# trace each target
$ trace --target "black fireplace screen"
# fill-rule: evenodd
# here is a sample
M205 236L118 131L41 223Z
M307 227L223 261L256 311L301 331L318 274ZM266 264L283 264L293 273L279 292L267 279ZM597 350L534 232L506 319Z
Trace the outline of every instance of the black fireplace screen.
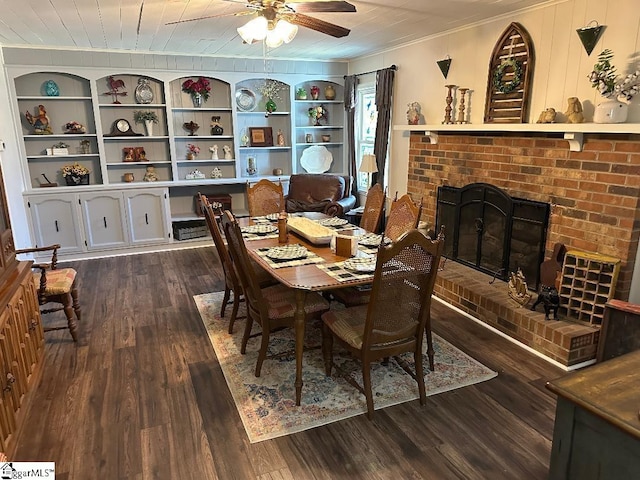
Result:
M461 188L442 186L438 188L436 231L445 225L445 256L506 281L510 272L515 272L519 267L525 275L529 288L537 289L539 285L539 267L544 258L546 235L550 211L550 204L511 197L497 187L483 183L474 183Z

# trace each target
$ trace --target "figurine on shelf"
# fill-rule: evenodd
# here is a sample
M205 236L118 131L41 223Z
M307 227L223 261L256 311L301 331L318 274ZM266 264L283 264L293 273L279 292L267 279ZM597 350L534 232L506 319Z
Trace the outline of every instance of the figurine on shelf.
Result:
M223 128L220 124L220 116L212 116L212 120L210 124L211 130L211 135L222 135L223 133Z
M555 122L556 114L556 110L553 108L551 106L540 113L540 115L536 123L553 123Z
M109 76L107 79L107 83L110 89L108 92L104 92L103 95L111 95L113 99L113 104L122 104L118 100L118 96L127 96L127 92L120 92L119 89L122 88L126 88L123 80L119 79L115 80L113 76Z
M152 165L150 165L146 167L146 172L143 180L146 182L153 182L158 181L157 175L155 171L155 167Z
M223 146L224 155L224 159L226 160L230 160L232 159L232 155L230 146L226 145Z
M421 115L421 105L417 102L412 102L408 104L407 116L407 120L409 125L418 125L420 121Z
M211 178L215 179L222 178L223 175L221 170L217 167L215 167L212 171L210 175Z
M285 140L283 131L280 129L278 129L277 136L277 145L280 146L285 146Z
M183 128L188 131L190 131L189 136L196 136L195 132L199 129L199 125L193 121L189 121L191 122L186 122L183 124Z
M135 152L135 157L136 161L145 162L149 160L146 157L146 152L144 148L145 147L135 147L134 154Z
M214 145L208 148L211 153L211 160L217 160L219 159L218 154L218 146L216 145Z
M38 105L38 112L36 116L32 115L28 110L25 114L25 116L30 125L34 126L34 134L39 135L49 135L53 134L49 118L43 105Z

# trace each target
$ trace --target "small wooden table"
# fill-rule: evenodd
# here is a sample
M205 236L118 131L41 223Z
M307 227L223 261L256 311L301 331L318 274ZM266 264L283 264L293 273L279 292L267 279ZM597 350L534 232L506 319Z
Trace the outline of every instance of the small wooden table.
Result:
M548 383L547 388L557 394L558 398L549 473L549 479L577 479L581 480L610 479L640 479L640 351L635 351L578 371Z
M307 293L323 291L351 286L371 284L373 278L345 281L340 281L326 273L314 264L273 269L256 251L261 248L281 245L276 237L268 239L250 240L245 242L249 255L278 281L284 285L295 290L296 296L295 328L296 342L296 378L295 382L296 394L296 405L300 405L303 382L302 377L302 367L305 321L304 305ZM288 244L300 244L325 259L325 264L344 261L347 257L340 257L333 253L328 245L317 246L312 244L305 239L289 231ZM250 219L239 219L240 226L250 224ZM364 230L351 226L357 233Z

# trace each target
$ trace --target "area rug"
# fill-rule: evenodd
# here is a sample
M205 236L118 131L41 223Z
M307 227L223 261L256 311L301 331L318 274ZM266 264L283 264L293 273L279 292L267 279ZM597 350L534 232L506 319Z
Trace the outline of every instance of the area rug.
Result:
M259 379L254 374L260 336L249 339L246 355L240 355L241 339L245 324L243 319L236 320L232 336L227 331L231 305L228 306L225 318L219 316L223 292L193 296L250 441L254 443L298 432L365 413L367 409L365 397L340 375L326 377L320 348L310 348L304 352L302 398L300 407L295 405L295 341L293 329L285 329L271 335L268 355L286 352L291 354L265 359ZM467 386L494 378L497 374L434 334L435 372L429 371L426 353L424 357L426 390L428 396ZM419 398L417 384L392 358L387 366L377 363L372 366L372 385L376 410ZM343 373L348 375L362 385L361 365L336 345L334 349L334 361ZM321 345L320 322L306 326L305 348ZM407 354L402 357L413 369L413 355ZM244 316L244 305L240 306L239 316ZM259 331L259 326L254 325L254 330Z

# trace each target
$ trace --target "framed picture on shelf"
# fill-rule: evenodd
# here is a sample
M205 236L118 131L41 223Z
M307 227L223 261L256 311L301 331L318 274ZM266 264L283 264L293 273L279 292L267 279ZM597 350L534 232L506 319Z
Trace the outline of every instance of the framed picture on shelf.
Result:
M269 147L273 146L273 133L271 127L249 127L250 145L253 147Z

